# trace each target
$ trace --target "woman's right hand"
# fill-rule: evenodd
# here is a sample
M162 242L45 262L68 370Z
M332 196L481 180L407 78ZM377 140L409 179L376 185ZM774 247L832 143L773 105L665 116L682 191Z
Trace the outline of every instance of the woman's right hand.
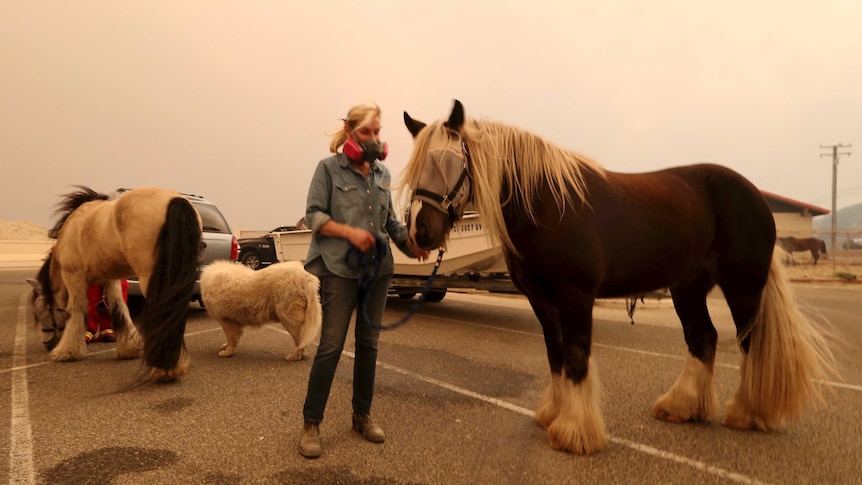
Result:
M374 246L376 242L373 234L367 230L351 227L348 237L349 241L362 252L366 252Z

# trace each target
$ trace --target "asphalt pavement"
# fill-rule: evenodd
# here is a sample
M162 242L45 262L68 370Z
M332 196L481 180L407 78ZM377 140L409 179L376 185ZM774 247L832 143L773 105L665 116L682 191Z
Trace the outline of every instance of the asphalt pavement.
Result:
M369 444L351 429L352 337L340 362L322 427L323 457L309 462L296 452L310 361L285 362L293 342L277 324L247 332L232 359L216 356L224 337L220 328L198 305L191 304L185 339L193 362L189 374L177 383L133 386L142 370L139 360L116 360L111 343L90 343L88 357L78 362L52 363L25 311L26 277L34 274L34 267L0 270L0 454L0 482L57 484L112 483L120 484L233 483L381 484L686 483L858 483L862 451L862 329L859 324L862 291L855 285L796 285L803 304L832 321L843 380L826 383L831 392L827 406L812 410L780 432L741 432L725 428L718 423L674 425L651 418L652 402L674 382L682 367L685 348L682 332L669 301L649 301L637 307L632 326L622 301L599 301L594 311L594 355L604 388L603 412L611 439L607 448L592 456L577 456L550 448L545 431L532 420L532 412L549 379L541 329L524 298L518 295L451 293L440 303L424 305L408 324L382 335L373 415L388 433L385 444ZM739 381L738 355L728 309L717 294L708 303L720 335L715 382L721 403L727 402ZM393 322L411 310L416 300L390 298L384 322Z

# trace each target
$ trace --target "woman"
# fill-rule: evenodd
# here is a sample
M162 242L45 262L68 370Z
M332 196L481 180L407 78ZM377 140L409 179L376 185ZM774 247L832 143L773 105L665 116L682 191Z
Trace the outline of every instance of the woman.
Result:
M362 104L350 109L342 127L331 139L329 151L335 154L319 162L309 189L305 219L313 234L305 268L320 279L323 319L320 342L310 373L307 394L303 411L304 421L299 453L308 458L318 457L321 452L319 429L337 365L345 342L351 315L356 308L353 390L353 428L369 441L379 444L385 440L385 433L370 417L375 377L379 331L394 265L388 242L390 236L404 254L424 260L428 255L428 251L417 249L408 241L407 229L394 215L390 190L391 177L388 169L381 162L386 156L389 147L380 140L381 112L376 104ZM355 254L360 254L361 265L356 264ZM373 264L376 271L368 272L368 264Z

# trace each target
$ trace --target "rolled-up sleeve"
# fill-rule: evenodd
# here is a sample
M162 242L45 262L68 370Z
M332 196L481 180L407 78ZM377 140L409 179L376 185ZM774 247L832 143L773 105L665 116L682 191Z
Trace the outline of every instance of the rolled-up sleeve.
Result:
M332 185L331 176L324 163L322 162L318 164L315 172L308 192L307 199L305 219L313 233L318 233L321 227L327 222L332 219L330 206Z
M394 212L391 198L390 196L387 219L385 227L387 232L396 245L403 253L409 257L415 257L409 250L406 243L409 235L406 227L396 216Z

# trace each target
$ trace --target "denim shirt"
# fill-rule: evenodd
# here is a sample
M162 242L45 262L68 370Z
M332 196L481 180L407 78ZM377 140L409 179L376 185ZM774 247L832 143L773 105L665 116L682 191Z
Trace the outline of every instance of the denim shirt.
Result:
M338 153L320 161L314 174L308 194L305 219L312 231L312 240L306 260L306 269L311 270L316 259L321 257L328 271L338 276L354 279L359 277L358 269L349 267L344 259L352 244L346 239L322 235L319 231L322 226L330 220L366 230L388 242L390 237L404 254L413 257L406 246L408 231L404 224L398 220L393 211L390 185L391 177L387 167L378 161L373 163L366 178L354 167L344 153ZM391 274L395 271L392 253L387 250L378 270L378 276Z

